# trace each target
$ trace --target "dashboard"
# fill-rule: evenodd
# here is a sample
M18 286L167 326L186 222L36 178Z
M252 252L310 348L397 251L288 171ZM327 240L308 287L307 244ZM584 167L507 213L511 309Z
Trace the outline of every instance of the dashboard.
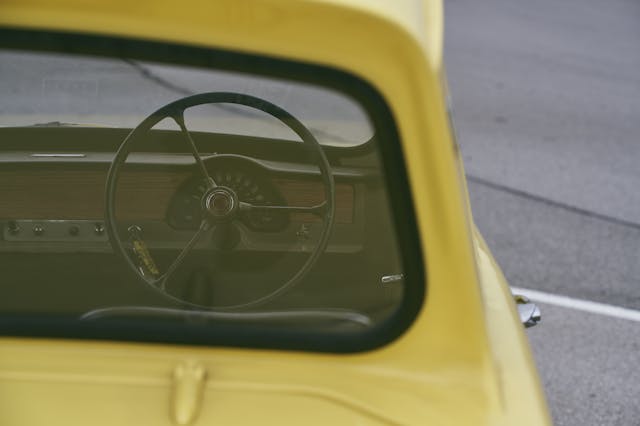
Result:
M401 270L391 215L391 206L374 150L326 149L335 185L333 226L321 254L317 249L326 234L323 219L314 213L265 210L240 211L229 223L215 223L201 234L203 181L193 155L186 151L181 134L171 131L153 131L127 158L118 175L114 205L116 231L134 265L157 277L147 262L150 258L161 273L171 270L172 263L180 264L163 287L170 300L136 281L117 253L105 221L105 193L108 171L128 130L105 128L0 128L6 142L0 149L0 251L4 270L11 278L9 296L1 306L22 306L34 311L83 312L107 306L175 306L177 299L203 306L239 306L275 294L302 269L305 279L293 290L268 302L270 309L283 309L289 306L350 309L354 306L369 306L386 313L389 301L399 300L403 291ZM297 143L233 135L194 133L204 166L217 185L231 188L241 201L256 206L280 206L313 207L325 201L325 190L320 170ZM183 262L176 261L188 246L188 254ZM138 243L145 245L143 251L135 248Z
M50 150L5 153L0 164L0 219L3 223L3 238L0 242L0 251L87 252L111 250L104 228L104 193L106 174L114 154L105 152ZM124 235L133 225L141 229L150 248L178 249L186 243L202 221L201 199L206 187L194 169L194 157L184 153L133 153L119 178L116 201L116 213ZM240 201L259 206L314 206L324 201L324 189L317 167L308 164L259 159L237 154L203 153L204 162L210 174L219 185L228 187L236 192ZM322 228L321 219L311 213L256 210L242 213L234 225L233 250L277 251L305 252L312 249ZM327 248L328 252L354 252L360 250L363 242L366 175L354 168L336 167L333 172L336 183L334 231ZM212 238L204 238L198 247L205 248Z

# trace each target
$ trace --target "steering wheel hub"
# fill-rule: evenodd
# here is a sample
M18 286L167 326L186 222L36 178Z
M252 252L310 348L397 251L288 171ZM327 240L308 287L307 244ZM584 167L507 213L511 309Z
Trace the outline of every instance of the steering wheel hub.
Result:
M203 197L203 206L209 217L217 221L230 219L234 217L239 205L238 197L231 189L224 187L217 187L208 191Z

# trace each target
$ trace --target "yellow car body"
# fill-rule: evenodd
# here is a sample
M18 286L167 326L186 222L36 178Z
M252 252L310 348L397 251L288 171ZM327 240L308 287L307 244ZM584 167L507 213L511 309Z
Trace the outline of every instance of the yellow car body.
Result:
M421 310L409 328L393 341L371 350L343 354L300 351L47 338L3 337L0 341L0 425L157 425L183 424L206 425L265 424L547 425L551 422L533 360L507 284L473 223L461 160L448 117L443 59L443 10L440 1L402 1L338 0L322 1L266 0L169 1L5 0L0 3L0 26L4 29L28 29L99 35L221 49L320 65L348 72L370 83L386 100L398 127L423 253L427 294Z

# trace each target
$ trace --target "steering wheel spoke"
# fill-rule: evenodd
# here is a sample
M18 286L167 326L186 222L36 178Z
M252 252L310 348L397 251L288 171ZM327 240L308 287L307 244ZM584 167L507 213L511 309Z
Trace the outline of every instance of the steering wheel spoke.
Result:
M183 262L184 260L201 238L210 228L209 223L203 219L198 230L193 236L164 273L158 278L152 281L147 281L152 285L164 291L166 290L166 284L171 276Z
M217 185L214 179L210 176L206 167L198 151L194 141L191 135L186 126L184 118L184 111L181 111L172 115L171 118L177 123L188 142L191 152L195 159L198 168L203 177L208 189L215 188Z

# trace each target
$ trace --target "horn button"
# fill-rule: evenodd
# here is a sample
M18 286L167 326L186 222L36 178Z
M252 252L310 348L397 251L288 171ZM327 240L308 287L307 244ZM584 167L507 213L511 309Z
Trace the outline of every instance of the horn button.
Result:
M225 187L216 187L205 194L203 198L203 206L210 218L220 221L221 220L227 220L233 218L238 209L239 201L234 191Z

